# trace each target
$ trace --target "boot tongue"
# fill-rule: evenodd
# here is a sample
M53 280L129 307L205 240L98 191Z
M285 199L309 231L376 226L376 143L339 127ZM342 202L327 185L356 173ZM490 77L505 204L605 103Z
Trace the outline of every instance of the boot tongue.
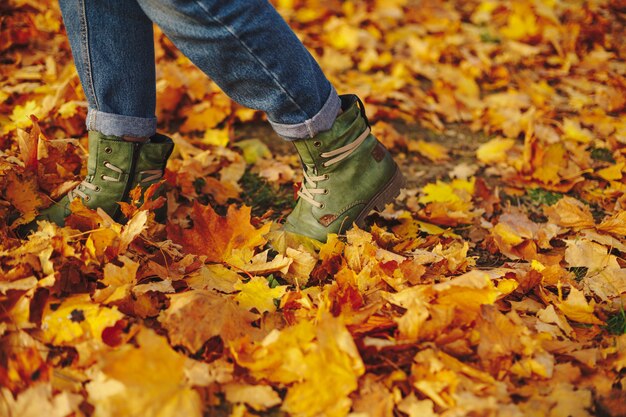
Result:
M314 148L310 139L305 139L301 140L292 141L301 159L303 164L311 166L316 164L316 161L314 157L314 153L316 149ZM310 149L308 148L313 148L313 151Z
M102 152L106 146L101 142L106 141L110 143L113 142L117 142L124 143L124 140L122 138L115 136L108 136L96 131L89 131L88 138L88 146L89 152L87 166L87 170L88 176L94 175L96 168L98 157L99 152ZM100 158L104 157L101 154Z
M366 129L367 124L362 115L355 96L342 96L343 112L338 116L330 129L326 131L319 133L315 137L308 139L297 140L293 142L300 156L303 163L310 166L314 165L319 169L324 161L320 153L328 152L342 147L356 140L361 133Z

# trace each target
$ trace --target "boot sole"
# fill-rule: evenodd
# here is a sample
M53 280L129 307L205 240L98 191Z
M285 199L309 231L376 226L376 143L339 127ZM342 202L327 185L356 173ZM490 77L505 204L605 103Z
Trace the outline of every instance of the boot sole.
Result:
M363 228L365 223L365 219L373 209L380 211L384 210L386 205L394 201L399 194L401 189L405 186L406 180L397 165L396 170L390 181L373 197L356 219L355 222L359 228Z

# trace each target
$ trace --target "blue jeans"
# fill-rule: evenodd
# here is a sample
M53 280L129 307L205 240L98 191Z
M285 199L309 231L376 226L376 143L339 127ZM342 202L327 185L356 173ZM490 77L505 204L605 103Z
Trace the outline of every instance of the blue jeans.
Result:
M109 135L145 137L154 135L156 129L155 106L156 99L153 21L190 60L219 85L226 94L242 105L265 112L274 130L287 140L310 137L331 127L340 109L340 99L314 59L273 7L264 0L59 0L78 73L89 105L87 128Z

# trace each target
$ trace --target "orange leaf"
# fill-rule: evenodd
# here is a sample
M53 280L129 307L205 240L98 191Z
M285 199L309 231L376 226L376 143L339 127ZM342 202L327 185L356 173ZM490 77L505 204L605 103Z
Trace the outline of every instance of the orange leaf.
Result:
M263 237L269 230L271 225L269 222L257 230L250 223L250 207L244 206L239 209L234 206L229 206L226 218L216 214L212 207L199 204L195 201L191 215L194 225L191 229L184 229L178 225L169 223L167 227L168 237L176 243L181 244L186 252L207 256L207 260L211 262L225 262L233 259L233 251L238 249L251 250L256 247L263 245L266 241Z

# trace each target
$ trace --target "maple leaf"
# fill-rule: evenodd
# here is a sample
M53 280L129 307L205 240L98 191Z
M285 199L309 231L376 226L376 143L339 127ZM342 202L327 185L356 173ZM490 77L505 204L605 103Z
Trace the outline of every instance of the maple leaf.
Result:
M209 265L205 265L185 279L190 288L194 289L209 290L216 290L225 293L231 293L235 292L235 284L240 282L241 278L238 273L220 264L213 264Z
M594 305L587 302L582 292L572 287L566 300L557 304L557 307L571 320L582 323L593 324L604 324L593 314L594 310Z
M235 206L229 206L226 217L218 216L210 206L203 206L194 201L191 215L194 225L191 229L184 229L178 225L169 223L167 227L168 237L182 246L187 252L206 256L208 261L215 262L230 262L241 265L234 251L250 251L259 246L263 245L266 241L263 237L270 229L272 223L268 223L256 230L250 223L250 207L244 206L238 210Z
M482 162L488 164L502 162L506 161L508 155L507 153L515 144L515 139L495 138L481 145L477 150L476 154L478 159Z
M122 256L118 259L123 262L123 266L119 267L111 263L107 263L104 267L104 276L102 280L103 284L107 285L106 288L97 290L94 296L94 301L101 303L109 303L121 300L127 297L130 293L133 286L136 282L136 276L139 264L124 256Z
M37 169L37 165L38 159L37 155L38 151L38 143L40 139L41 129L38 123L38 119L31 115L31 119L33 125L29 134L19 128L17 132L19 148L20 148L20 156L27 170L33 171Z
M192 352L198 351L206 341L218 335L225 343L245 336L252 337L259 332L250 324L258 319L258 315L252 313L236 304L229 296L220 296L213 292L204 290L194 290L183 293L170 295L170 307L160 313L159 320L167 330L172 344L185 346Z
M237 362L248 369L256 378L265 378L273 382L290 384L286 397L281 408L286 412L295 416L310 417L321 415L332 417L342 417L348 414L351 403L348 395L357 388L357 378L364 373L363 364L351 336L339 320L325 314L316 325L307 321L303 321L281 332L273 331L260 344L240 343L231 346L231 350ZM331 390L320 390L319 387L335 387Z
M605 232L614 234L617 236L622 236L626 235L626 211L622 210L604 219L597 227L598 230Z
M95 406L94 417L109 417L141 415L148 417L171 417L179 415L199 417L203 414L199 394L185 383L184 369L186 358L172 349L164 338L147 329L142 329L136 337L138 346L127 344L115 350L106 352L102 357L94 378L86 386L90 402Z
M244 283L239 282L234 285L234 289L241 291L234 298L240 306L246 309L255 309L260 313L277 311L274 302L275 299L280 299L286 292L287 286L277 286L271 289L266 278L256 276L251 278L248 282Z
M226 400L231 403L245 403L257 411L265 410L281 403L282 401L278 394L269 386L265 385L251 385L236 383L231 383L224 386L224 392Z
M408 147L409 151L417 152L423 156L434 162L440 162L449 160L448 149L442 145L435 143L428 142L420 140L416 142L410 141Z
M114 325L120 319L125 316L114 307L110 308L101 306L92 302L88 295L82 294L68 297L59 304L48 303L43 314L42 323L43 336L46 341L55 345L72 345L80 341L91 340L102 342L102 334L103 330Z
M34 385L22 392L14 399L10 391L3 387L0 391L0 415L7 416L34 417L46 416L51 417L65 417L74 413L80 413L79 405L82 401L82 397L76 393L64 392L53 394L52 384L42 382Z
M11 226L16 226L26 224L34 220L37 212L37 209L43 205L43 200L37 186L35 179L30 176L19 176L17 172L11 171L6 176L4 180L6 187L4 191L4 198L9 202L21 213L21 217L16 220Z
M595 223L589 207L577 200L568 196L565 196L552 206L546 207L545 212L554 223L564 227L570 227L576 229L590 228L594 227Z

